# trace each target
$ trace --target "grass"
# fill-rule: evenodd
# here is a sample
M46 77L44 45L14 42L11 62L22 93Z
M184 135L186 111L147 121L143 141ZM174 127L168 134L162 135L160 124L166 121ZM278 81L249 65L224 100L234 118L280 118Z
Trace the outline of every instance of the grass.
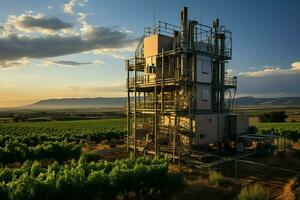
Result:
M238 200L269 200L269 194L268 190L266 190L263 186L258 184L254 184L243 188L238 196Z
M230 180L222 175L221 173L214 171L209 171L209 183L215 186L219 186L226 187L230 184Z
M35 122L18 122L0 123L0 147L4 148L7 144L12 142L21 143L28 145L34 146L38 144L48 141L61 141L66 140L69 142L83 142L90 141L96 143L108 141L112 144L112 147L116 143L114 139L122 139L122 138L126 132L126 119L120 118L118 119L110 119L88 120L66 121Z
M294 151L294 156L298 158L299 160L300 158L300 150L296 149Z
M258 134L259 133L267 134L272 132L276 134L281 137L279 137L278 144L279 148L285 148L285 143L289 149L300 145L300 122L291 122L271 123L267 123L251 122L250 120L250 126L255 126L257 130ZM285 138L286 136L287 140Z
M300 122L290 122L272 123L257 123L253 122L249 124L252 126L256 126L257 127L259 131L266 130L273 130L278 132L287 131L296 131L300 132Z
M20 122L4 123L0 123L0 135L9 133L19 135L17 134L40 133L47 133L51 134L62 133L68 133L72 134L74 133L78 134L80 133L87 134L91 133L107 131L111 130L126 131L126 119L120 118L118 119L112 119L90 120L63 121L38 122Z
M236 112L240 112L242 113L246 112L249 116L254 117L258 116L261 114L268 112L279 111L283 111L283 110L289 115L299 115L300 113L300 107L298 106L238 106L233 110Z

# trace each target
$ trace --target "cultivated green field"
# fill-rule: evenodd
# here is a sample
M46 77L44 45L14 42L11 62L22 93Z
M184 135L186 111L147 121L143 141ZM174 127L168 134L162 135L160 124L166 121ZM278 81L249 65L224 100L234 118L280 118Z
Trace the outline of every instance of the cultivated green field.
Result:
M104 119L100 120L65 121L43 122L20 122L0 123L0 156L2 164L7 164L15 162L19 162L21 163L27 160L34 160L51 159L59 161L63 161L79 157L81 154L81 150L84 144L88 142L100 143L105 140L122 139L125 133L125 128L126 120L122 119Z
M286 131L296 131L300 133L300 122L283 122L281 123L252 123L249 125L256 126L259 132L260 131L269 131L276 132L280 133Z
M294 145L299 146L300 142L300 123L298 122L292 122L272 123L261 123L257 122L253 123L253 122L249 125L257 127L256 128L258 133L260 133L267 134L272 133L281 137L279 138L282 144L285 140L284 138L287 138L290 145L288 145L292 148Z
M116 119L105 119L66 121L32 122L6 122L0 123L0 199L6 200L23 199L114 199L127 199L131 195L137 196L141 194L145 197L160 199L161 195L173 193L175 189L181 186L183 180L181 175L177 174L168 173L168 160L155 158L133 158L111 162L103 161L101 157L95 153L82 153L83 146L88 142L100 143L104 141L121 140L126 132L126 118L118 118ZM300 136L300 123L294 122L286 122L284 123L254 123L250 124L257 127L259 133L277 132L281 135L286 135L292 140L298 140Z
M44 122L21 122L13 123L15 122L7 123L0 123L0 137L9 136L19 137L23 136L42 135L47 135L47 137L59 137L67 138L71 137L75 138L88 139L95 140L108 137L109 139L110 135L116 136L118 135L120 136L124 134L125 130L126 120L121 118L119 119L112 119L90 120L62 121Z
M133 158L118 160L113 162L101 161L101 157L95 152L82 153L82 148L85 142L92 142L98 143L104 140L122 139L125 133L126 120L122 118L120 119L109 119L74 121L32 122L16 122L0 123L0 200L13 200L17 199L22 200L49 199L53 200L68 199L127 199L129 194L149 196L153 197L159 194L168 193L180 185L182 181L181 176L174 180L174 175L168 173L168 159L162 158Z

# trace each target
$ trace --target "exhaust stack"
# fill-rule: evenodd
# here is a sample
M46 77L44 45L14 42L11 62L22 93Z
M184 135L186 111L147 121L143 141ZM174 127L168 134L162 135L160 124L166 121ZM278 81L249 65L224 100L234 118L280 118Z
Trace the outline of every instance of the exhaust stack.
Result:
M187 63L187 59L188 41L188 9L187 7L183 7L183 8L181 11L181 33L180 42L182 49L183 53L181 55L181 78L184 78L186 75L187 77L187 72L186 67Z

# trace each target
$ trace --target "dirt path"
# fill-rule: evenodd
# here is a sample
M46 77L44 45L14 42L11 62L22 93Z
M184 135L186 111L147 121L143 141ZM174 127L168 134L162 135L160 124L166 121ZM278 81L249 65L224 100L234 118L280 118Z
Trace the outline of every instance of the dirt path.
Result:
M240 189L239 185L232 184L231 186L227 188L219 187L215 187L209 184L207 180L200 178L196 180L189 183L188 184L182 191L180 191L174 195L169 199L174 200L192 200L199 199L214 200L218 200L235 199Z
M277 198L275 199L278 200L296 200L296 196L293 190L295 186L297 180L296 177L292 177L294 178L291 178L283 188L283 191L282 195L281 195Z
M259 178L250 176L246 179L250 182L248 182L247 185L251 184L258 184L262 185L268 190L270 195L270 199L280 200L278 199L283 193L284 189L283 189L285 185L284 184L281 180L271 180L263 178Z

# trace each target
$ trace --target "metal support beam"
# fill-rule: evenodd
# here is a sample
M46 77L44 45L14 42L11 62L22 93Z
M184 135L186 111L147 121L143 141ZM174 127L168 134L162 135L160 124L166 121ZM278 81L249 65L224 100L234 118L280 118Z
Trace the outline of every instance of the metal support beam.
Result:
M157 121L158 123L157 112L157 103L158 105L157 96L157 87L155 84L154 93L154 97L155 101L154 106L154 114L155 112L154 117L154 141L155 139L154 144L155 154L159 153L158 152L157 149L158 151L157 146L158 146L157 144L158 136L157 138L158 134L158 125Z
M177 115L175 115L174 122L173 138L173 142L172 140L173 146L173 162L175 162L176 150L176 144L177 130Z
M231 58L228 55L228 42L227 38L231 36L231 31L227 37L227 31L223 26L219 26L219 21L216 20L213 27L209 27L192 20L188 20L188 11L185 7L181 13L181 27L171 26L165 23L158 27L154 27L157 31L153 32L149 31L149 35L160 33L157 40L151 41L151 38L146 38L147 42L145 48L146 55L143 54L143 42L141 39L138 49L140 53L133 59L126 61L127 83L127 147L136 154L140 151L156 154L163 152L169 154L173 160L180 158L180 154L184 155L189 152L187 140L190 139L190 149L195 143L195 132L198 125L203 126L202 121L196 122L198 115L210 113L215 114L221 114L218 118L217 123L217 127L222 121L222 112L225 112L224 94L229 88L235 88L235 85L228 85L225 76L225 63ZM211 102L211 107L207 107L206 102L197 108L197 98L200 103L207 94L204 90L211 88L211 98L207 103ZM225 138L220 126L218 128L217 137L215 143L218 143ZM206 75L207 69L212 66L212 76L208 77L211 72ZM173 31L173 45L168 46L170 38ZM202 66L197 66L197 57L203 61ZM155 46L155 55L150 54L150 49ZM155 43L155 45L151 46L150 41ZM169 30L166 32L160 31L164 29ZM199 145L205 143L199 141ZM211 63L207 63L210 59ZM140 130L142 126L144 130ZM198 76L198 73L203 74Z
M162 49L162 68L161 73L162 73L161 77L162 75L161 79L162 77L161 90L161 112L163 115L164 111L164 79L165 81L164 72L164 61L165 63L164 56L164 49Z
M225 82L225 62L224 58L225 52L225 35L223 34L219 34L220 42L220 52L221 56L220 65L220 74L221 78L220 83L220 111L223 112L225 111L225 99L224 94L225 90L224 86Z
M137 95L136 87L137 71L136 69L137 65L137 58L135 58L134 71L134 137L133 135L134 139L134 155L136 155L136 134L137 130L136 132L137 126L137 101L136 103L137 99L136 97Z
M130 146L129 142L131 135L130 114L131 110L130 105L130 94L129 79L130 75L129 66L129 60L126 60L125 63L127 75L127 83L126 81L127 85L127 136L126 141L127 151L129 151L129 144Z

